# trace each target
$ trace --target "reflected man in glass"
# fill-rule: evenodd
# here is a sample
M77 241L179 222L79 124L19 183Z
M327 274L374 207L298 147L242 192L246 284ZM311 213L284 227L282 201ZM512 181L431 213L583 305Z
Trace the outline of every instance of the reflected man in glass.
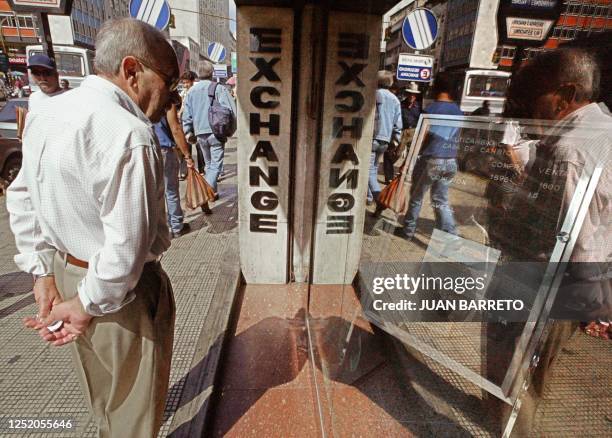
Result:
M432 126L428 133L414 169L408 210L405 217L404 227L399 232L400 236L411 240L416 231L417 222L425 195L431 188L431 200L436 219L436 228L451 234L456 234L456 227L455 222L448 198L448 188L458 169L457 162L458 140L459 129L454 127L440 126ZM436 100L425 108L424 113L428 114L457 115L463 115L458 105L453 101L451 83L447 75L437 74L432 90Z

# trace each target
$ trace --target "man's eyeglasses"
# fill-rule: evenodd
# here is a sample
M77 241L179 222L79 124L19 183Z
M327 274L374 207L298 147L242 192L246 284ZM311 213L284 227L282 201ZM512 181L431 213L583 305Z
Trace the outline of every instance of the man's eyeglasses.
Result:
M176 91L180 82L180 77L172 78L160 70L154 67L141 59L136 57L137 60L143 65L154 72L161 77L169 91L172 92Z

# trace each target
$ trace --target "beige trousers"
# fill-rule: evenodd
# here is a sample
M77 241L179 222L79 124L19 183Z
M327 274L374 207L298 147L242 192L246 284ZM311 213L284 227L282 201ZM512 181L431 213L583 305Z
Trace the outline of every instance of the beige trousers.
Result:
M169 378L172 352L175 312L174 299L169 279L158 263L148 263L145 268L135 289L136 298L117 312L93 319L85 334L71 344L74 363L79 380L90 410L98 426L98 436L116 438L130 437L155 438L162 423ZM65 263L61 255L55 255L55 275L57 287L65 300L77 295L77 286L88 270Z

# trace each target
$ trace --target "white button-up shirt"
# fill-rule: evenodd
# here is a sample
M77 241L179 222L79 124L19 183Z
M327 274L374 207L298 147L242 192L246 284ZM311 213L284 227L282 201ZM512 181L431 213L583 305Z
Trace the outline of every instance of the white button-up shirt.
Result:
M165 211L163 171L160 151L151 123L129 96L109 81L97 76L89 76L79 88L40 102L28 113L23 138L23 167L7 192L7 207L19 254L15 256L15 262L22 270L34 274L53 273L53 259L57 250L89 262L88 272L78 287L78 295L88 313L95 315L115 312L134 298L132 290L138 282L145 262L154 260L168 248L170 243Z

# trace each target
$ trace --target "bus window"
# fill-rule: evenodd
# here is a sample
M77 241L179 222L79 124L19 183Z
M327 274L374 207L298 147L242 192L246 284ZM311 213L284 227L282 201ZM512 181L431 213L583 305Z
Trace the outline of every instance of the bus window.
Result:
M469 78L467 91L466 95L470 97L496 97L501 98L505 97L506 92L508 85L508 78L504 77L496 77L486 76L473 76Z
M75 77L84 77L83 64L83 56L79 54L69 53L64 53L56 51L55 54L55 59L57 67L58 72L60 76ZM35 54L42 54L42 51L36 51Z

